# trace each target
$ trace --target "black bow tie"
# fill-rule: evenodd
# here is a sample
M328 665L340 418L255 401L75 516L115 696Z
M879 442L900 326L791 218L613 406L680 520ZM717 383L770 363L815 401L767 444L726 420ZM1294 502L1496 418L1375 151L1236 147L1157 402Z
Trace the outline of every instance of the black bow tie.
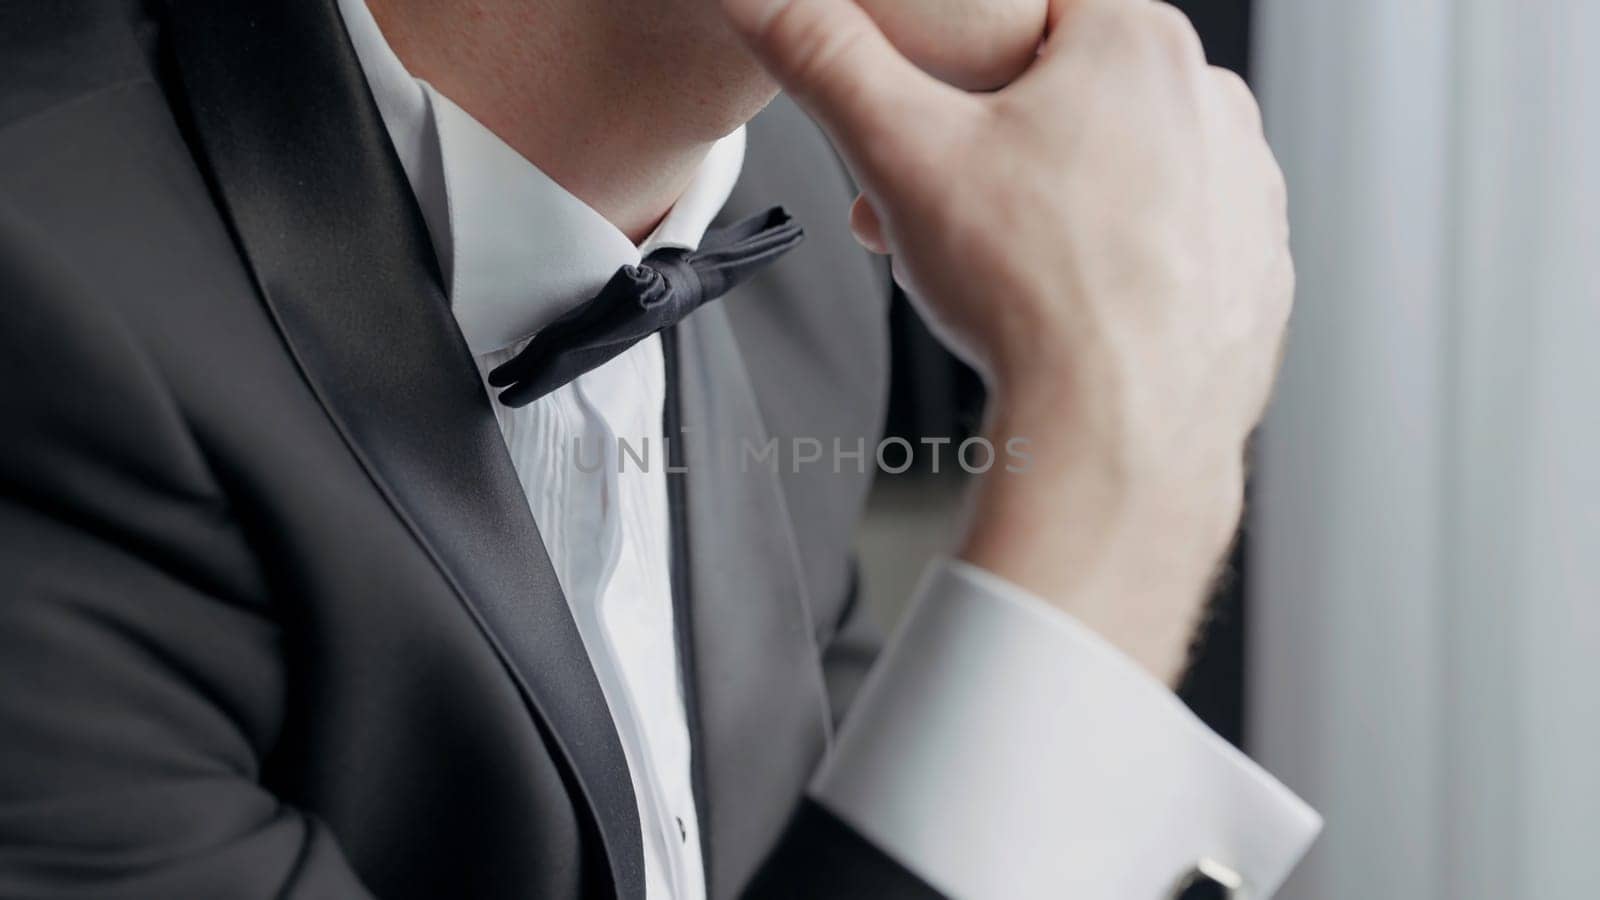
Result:
M489 373L489 385L505 389L498 394L500 402L512 407L522 407L604 364L652 334L673 325L705 303L714 300L797 245L803 237L803 230L782 207L777 207L727 227L708 231L697 251L666 247L651 253L639 266L623 266L596 296L540 331L518 355Z

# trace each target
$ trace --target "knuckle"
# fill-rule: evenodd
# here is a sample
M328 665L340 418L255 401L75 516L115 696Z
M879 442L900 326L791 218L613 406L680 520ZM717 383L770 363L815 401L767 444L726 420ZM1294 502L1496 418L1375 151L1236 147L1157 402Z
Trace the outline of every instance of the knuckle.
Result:
M1257 157L1258 183L1269 201L1273 210L1280 215L1286 215L1288 204L1288 186L1285 174L1269 147L1263 139L1260 145Z
M1241 121L1255 131L1261 130L1262 122L1260 108L1253 91L1245 80L1232 70L1214 66L1209 68L1209 73L1216 92L1224 106L1238 117Z
M1253 109L1256 105L1253 92L1244 79L1232 70L1212 65L1208 71L1219 93L1233 103Z
M1204 49L1200 38L1188 16L1176 7L1164 2L1152 2L1145 5L1146 26L1145 31L1167 54L1185 64L1195 64L1204 61Z
M1266 322L1269 331L1272 335L1279 336L1286 330L1294 306L1297 278L1293 259L1286 247L1276 259L1267 288L1267 307Z
M1269 158L1267 178L1267 188L1269 196L1274 202L1275 206L1282 209L1287 207L1288 197L1288 187L1286 178L1278 164Z

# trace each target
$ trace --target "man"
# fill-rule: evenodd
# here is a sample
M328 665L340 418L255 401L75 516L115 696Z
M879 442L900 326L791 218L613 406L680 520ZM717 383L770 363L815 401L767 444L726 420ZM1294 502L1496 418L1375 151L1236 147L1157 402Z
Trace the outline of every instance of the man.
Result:
M1243 86L1207 68L1182 16L1143 1L1061 0L1049 6L1039 57L999 93L968 94L919 72L849 1L743 2L594 0L125 2L0 5L0 280L8 304L0 351L0 572L0 895L21 897L1158 896L1204 876L1269 894L1312 839L1316 816L1189 716L1171 695L1211 572L1239 518L1243 442L1265 403L1291 291L1281 184ZM1027 464L983 476L957 557L930 572L915 612L839 724L864 659L847 543L867 469L749 459L798 439L871 447L882 410L885 272L854 243L884 254L942 334L988 376L994 398L985 432L995 446L1026 447ZM845 169L787 99L771 103L776 79L823 124L864 195L852 207Z

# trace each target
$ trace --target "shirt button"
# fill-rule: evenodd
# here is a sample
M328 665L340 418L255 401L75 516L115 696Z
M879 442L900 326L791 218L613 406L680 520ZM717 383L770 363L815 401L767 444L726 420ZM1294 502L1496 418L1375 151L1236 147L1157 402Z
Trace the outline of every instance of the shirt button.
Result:
M680 835L680 840L686 843L687 839L687 833L685 824L683 818L674 816Z

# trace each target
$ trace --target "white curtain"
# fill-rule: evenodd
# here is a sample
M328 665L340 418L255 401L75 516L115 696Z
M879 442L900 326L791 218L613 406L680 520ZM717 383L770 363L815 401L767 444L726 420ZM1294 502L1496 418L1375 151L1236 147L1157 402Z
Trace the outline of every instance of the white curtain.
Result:
M1252 519L1251 748L1327 817L1325 835L1281 897L1563 900L1600 897L1600 0L1257 0L1256 73L1270 135L1289 176L1301 288L1281 390L1262 435Z

